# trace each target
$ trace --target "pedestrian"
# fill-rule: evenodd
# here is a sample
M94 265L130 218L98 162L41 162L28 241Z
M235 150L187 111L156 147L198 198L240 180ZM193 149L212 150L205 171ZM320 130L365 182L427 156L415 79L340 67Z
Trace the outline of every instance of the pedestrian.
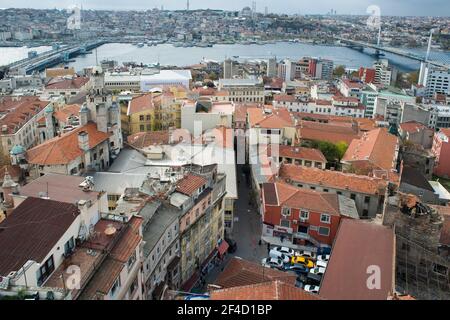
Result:
M271 244L267 243L267 252L270 253L270 245Z

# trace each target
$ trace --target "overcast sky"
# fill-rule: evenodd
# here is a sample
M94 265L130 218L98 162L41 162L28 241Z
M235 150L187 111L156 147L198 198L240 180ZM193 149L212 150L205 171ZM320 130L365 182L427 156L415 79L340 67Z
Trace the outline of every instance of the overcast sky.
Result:
M369 5L379 5L382 15L425 15L450 16L450 7L449 0L317 0L313 1L309 0L256 0L258 12L264 12L264 9L267 5L269 12L280 13L294 13L307 14L318 13L323 14L328 12L332 9L337 11L338 14L366 14L366 10ZM129 10L142 10L151 9L163 5L165 9L182 9L186 8L186 0L75 0L40 0L36 1L24 0L0 0L0 8L18 7L25 8L31 7L34 8L66 8L74 4L78 5L82 4L84 9L106 9ZM239 10L246 6L252 7L252 0L190 0L190 9L204 8L234 10Z

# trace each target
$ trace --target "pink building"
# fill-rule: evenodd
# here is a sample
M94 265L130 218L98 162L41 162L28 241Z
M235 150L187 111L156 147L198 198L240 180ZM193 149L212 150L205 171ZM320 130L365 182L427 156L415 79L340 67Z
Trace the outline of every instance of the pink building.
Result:
M439 176L446 177L450 177L450 128L445 128L447 129L442 129L434 135L432 150L433 153L436 157L436 165L434 169L434 173Z

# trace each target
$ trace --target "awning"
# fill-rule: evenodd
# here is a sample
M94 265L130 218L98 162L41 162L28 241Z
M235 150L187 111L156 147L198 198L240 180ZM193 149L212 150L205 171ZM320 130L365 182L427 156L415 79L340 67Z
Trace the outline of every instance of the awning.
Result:
M229 245L224 239L219 246L218 249L219 254L222 256L223 256L225 252L226 253L229 247Z

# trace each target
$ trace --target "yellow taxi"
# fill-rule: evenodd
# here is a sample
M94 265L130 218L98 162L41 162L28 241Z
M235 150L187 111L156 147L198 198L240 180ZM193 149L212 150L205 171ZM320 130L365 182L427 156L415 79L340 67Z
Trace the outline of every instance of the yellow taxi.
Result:
M291 259L291 263L294 264L301 264L308 268L313 268L314 266L314 262L311 260L301 256L293 256Z

